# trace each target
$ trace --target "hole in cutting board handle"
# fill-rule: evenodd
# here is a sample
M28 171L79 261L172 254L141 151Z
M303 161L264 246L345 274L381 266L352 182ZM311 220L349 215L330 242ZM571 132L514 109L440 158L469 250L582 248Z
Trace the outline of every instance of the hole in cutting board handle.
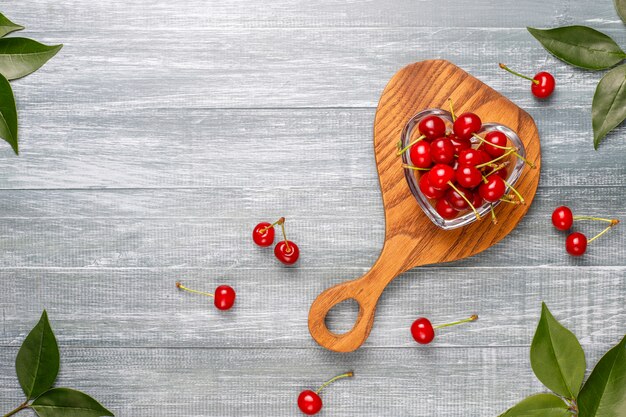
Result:
M356 324L359 313L361 308L357 300L353 298L349 298L334 305L328 312L325 318L325 324L329 331L337 335L341 335L350 332Z

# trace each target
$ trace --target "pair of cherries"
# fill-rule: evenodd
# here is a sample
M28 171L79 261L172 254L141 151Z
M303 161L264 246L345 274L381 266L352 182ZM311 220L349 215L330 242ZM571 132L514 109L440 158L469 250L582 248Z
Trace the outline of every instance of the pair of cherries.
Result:
M232 308L235 302L236 294L233 288L227 285L221 285L217 287L213 293L204 292L191 289L185 286L181 282L176 282L176 287L181 290L214 298L214 304L217 309L222 310L228 310Z
M433 202L435 209L440 216L447 220L453 219L466 210L471 209L479 220L480 216L476 208L485 202L492 203L503 201L514 204L524 204L524 199L507 181L508 174L507 165L511 162L505 159L512 154L533 166L518 154L516 148L508 145L508 137L498 130L487 132L483 138L478 133L482 127L482 121L475 113L467 112L455 117L452 107L451 112L453 120L452 131L448 133L446 123L440 117L433 115L425 117L418 123L419 137L403 148L399 143L398 156L408 152L410 164L404 164L403 167L421 172L418 185L422 194ZM519 203L511 196L505 196L508 188L518 197ZM492 218L495 223L495 214L492 206Z
M283 240L277 243L274 249L274 254L277 259L284 264L291 265L298 261L299 255L299 248L295 243L287 239L285 229L285 218L283 216L274 223L264 222L257 224L253 230L252 235L253 240L259 247L266 247L270 246L274 243L275 235L275 226L280 225L283 236Z
M573 225L574 221L599 221L608 223L607 227L591 239L587 239L586 235L580 232L574 232L569 234L566 239L566 251L573 256L581 256L586 252L588 244L592 242L609 231L613 227L619 223L619 220L582 215L578 215L574 216L570 208L566 206L561 206L556 208L552 214L552 222L555 228L561 231L568 231Z

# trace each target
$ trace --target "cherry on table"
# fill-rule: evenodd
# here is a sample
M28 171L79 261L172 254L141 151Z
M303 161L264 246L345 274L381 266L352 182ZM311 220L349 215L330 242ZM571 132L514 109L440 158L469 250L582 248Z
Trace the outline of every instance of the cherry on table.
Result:
M274 241L275 235L275 230L272 223L266 222L261 222L254 227L252 235L253 240L258 246L265 247L272 245Z
M228 310L233 307L236 298L236 294L233 288L227 285L221 285L216 288L214 293L211 293L194 290L186 287L180 282L176 282L176 287L180 289L188 292L202 295L214 298L214 304L217 309L222 310Z
M469 318L449 323L433 326L429 319L422 317L419 318L414 321L411 327L411 333L415 341L421 344L427 344L431 343L435 336L435 330L456 325L463 323L474 321L478 319L478 315L473 315Z
M570 208L566 206L560 206L555 209L552 214L552 222L555 228L562 231L568 230L572 227L574 219L573 214Z
M499 67L517 76L531 81L531 91L534 96L538 98L546 98L550 96L553 92L555 88L555 80L553 76L549 73L544 71L538 73L532 78L516 72L512 70L505 65L500 62Z
M465 139L469 139L482 128L482 123L480 117L475 114L476 113L467 112L459 115L456 119L453 124L453 130L456 136L461 140Z
M291 265L298 261L299 255L299 249L297 245L293 242L286 239L285 240L278 242L274 249L274 253L277 259L281 262L287 265Z
M583 255L586 251L587 245L588 245L588 241L586 237L583 233L578 232L574 232L567 236L566 241L566 250L570 255L575 256L579 256Z
M323 403L319 394L326 387L336 381L343 378L354 377L354 372L348 372L334 377L322 384L317 391L305 390L299 394L297 402L299 408L305 415L315 415L322 409Z

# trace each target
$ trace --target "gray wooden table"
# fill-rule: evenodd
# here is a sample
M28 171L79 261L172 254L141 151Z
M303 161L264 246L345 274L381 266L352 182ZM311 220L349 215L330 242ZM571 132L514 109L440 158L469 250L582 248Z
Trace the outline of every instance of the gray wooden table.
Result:
M28 0L6 2L1 12L29 29L22 34L49 43L65 43L63 50L39 72L13 83L19 110L22 154L16 158L6 144L0 148L0 310L0 411L7 412L23 400L13 367L18 347L46 307L62 349L62 369L58 384L88 391L119 416L297 416L296 397L301 389L314 387L332 375L354 368L356 379L338 383L326 392L324 416L494 416L541 387L529 368L528 351L542 301L580 338L591 365L625 333L626 233L621 226L592 246L584 258L574 259L565 255L564 236L553 231L548 220L553 207L567 203L578 212L626 218L626 165L624 161L626 128L621 127L595 152L592 147L590 104L600 73L575 70L548 55L526 31L525 26L547 27L583 23L604 31L626 46L626 30L608 1L437 0L271 1ZM385 230L372 148L372 123L377 100L388 79L405 64L429 58L447 58L506 95L534 116L541 134L544 166L536 202L520 226L500 244L477 256L454 263L415 269L393 283L382 297L374 330L365 346L355 353L339 355L319 348L307 333L309 303L325 288L364 273L377 257ZM302 248L298 268L281 267L270 252L251 245L250 232L255 223L287 215L290 235ZM409 326L421 314L441 323L474 313L481 315L479 322L442 333L431 347L419 347L410 339ZM557 75L557 94L546 102L534 100L526 84L496 68L500 61L529 74L546 69ZM173 285L178 279L206 291L227 282L239 291L235 310L219 314L208 300L178 292ZM331 329L346 330L357 308L346 305L330 317Z

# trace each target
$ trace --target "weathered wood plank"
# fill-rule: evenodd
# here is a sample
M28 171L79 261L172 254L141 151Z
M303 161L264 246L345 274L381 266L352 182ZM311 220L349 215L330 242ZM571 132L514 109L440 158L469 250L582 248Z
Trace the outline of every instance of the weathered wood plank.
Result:
M373 109L278 109L244 110L169 109L125 111L111 109L103 112L93 108L72 112L25 109L20 113L22 128L22 155L16 158L9 146L0 146L0 188L56 188L217 187L221 186L236 187L263 186L270 187L326 187L324 192L329 193L336 187L368 187L379 190L372 146ZM618 156L622 150L626 127L621 127L604 142L599 152L593 152L589 108L577 108L572 104L564 103L555 106L532 110L541 134L543 170L540 187L585 186L622 186L626 181L626 167Z
M86 5L81 0L74 0L52 3L46 0L30 0L27 7L23 7L17 2L7 1L6 13L17 22L42 30L77 31L90 31L96 28L105 27L118 33L127 31L131 28L140 28L163 33L184 29L200 29L209 27L226 28L357 27L503 27L525 27L531 22L537 26L553 26L565 24L586 24L599 27L619 27L621 23L610 2L584 2L564 1L548 4L539 0L524 1L502 0L495 4L487 0L472 1L471 11L450 1L432 0L389 0L382 2L366 0L349 1L325 0L315 2L315 7L305 0L279 0L268 3L260 0L246 1L216 1L188 0L183 3L160 0L147 3L141 0L117 0Z
M170 33L134 28L128 33L113 33L108 27L86 32L30 32L30 35L48 43L65 42L63 50L37 74L14 83L20 107L66 111L71 114L87 107L98 111L177 108L375 107L385 84L398 69L410 63L426 59L443 58L451 61L524 107L545 107L564 102L588 108L601 73L574 69L550 56L524 28L416 28L378 28L252 29L181 29ZM519 71L531 73L546 68L555 74L559 86L552 100L539 103L529 92L528 84L499 69L497 63L504 60ZM626 34L621 27L605 31L620 44L626 44Z
M529 394L546 391L532 374L528 359L528 347L443 349L424 347L397 350L381 349L365 349L351 354L337 355L318 349L263 350L231 349L100 349L68 348L62 346L62 368L58 385L68 385L92 394L119 416L201 417L293 416L298 414L296 400L300 390L315 388L329 377L351 369L355 370L355 379L339 382L323 394L326 407L325 415L369 417L392 416L478 416L497 415ZM8 410L21 402L23 398L12 368L17 348L0 348L0 410ZM584 345L589 364L594 364L610 344Z
M267 253L258 261L269 265L246 270L234 265L228 268L172 268L0 269L0 281L8 289L0 302L3 319L0 345L19 346L32 326L27 317L37 317L44 307L64 331L58 335L62 345L101 347L183 347L290 348L316 347L307 329L308 308L315 297L327 287L364 273L367 269L340 267L288 269L277 266ZM384 294L379 304L376 325L365 347L414 347L409 330L412 321L422 315L442 324L477 313L480 321L452 330L442 331L436 342L437 347L516 346L529 344L539 316L541 301L545 301L554 313L586 343L597 345L609 343L625 333L626 314L623 303L626 290L626 267L544 267L516 268L488 266L479 268L445 268L427 267L415 269L394 281ZM211 300L182 292L173 285L179 279L190 287L210 291L220 284L228 283L236 289L238 296L235 308L227 313L214 310ZM328 325L337 331L349 329L356 315L356 306L345 305L332 312Z

